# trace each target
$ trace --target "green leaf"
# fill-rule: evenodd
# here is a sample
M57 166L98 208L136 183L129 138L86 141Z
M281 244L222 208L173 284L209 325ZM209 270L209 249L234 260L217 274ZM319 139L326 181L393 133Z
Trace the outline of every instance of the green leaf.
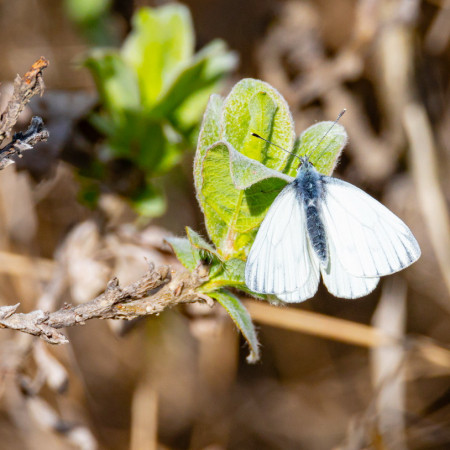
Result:
M330 121L324 121L313 125L306 129L300 136L296 148L299 155L309 155L311 161L316 169L321 173L327 175L331 175L336 165L340 155L348 140L347 134L343 126Z
M90 70L96 82L100 98L100 107L91 117L91 123L107 137L99 148L95 158L106 167L98 178L100 182L117 180L117 184L108 187L120 186L119 192L131 199L136 210L145 215L154 215L164 210L163 197L146 190L140 194L137 189L152 177L163 175L181 160L183 153L195 143L198 131L200 118L209 96L219 85L224 76L237 65L236 55L228 50L224 42L219 40L214 41L195 54L194 32L190 12L184 5L173 4L155 8L140 8L133 17L133 28L120 50L96 50L91 52L85 63ZM99 11L99 6L111 0L94 0L95 5L90 7L83 5L88 14L80 11L81 15L90 17L90 11ZM118 178L126 178L128 173L135 174L137 183ZM76 1L67 0L73 7ZM220 109L217 121L220 122Z
M109 160L115 158L127 159L144 172L147 177L153 177L161 174L165 172L169 169L177 162L181 152L181 147L171 140L176 138L173 138L168 135L168 128L161 123L150 120L139 111L126 111L120 116L120 120L113 122L102 116L97 115L92 117L92 121L108 135L108 145L103 154L103 160Z
M122 56L136 71L142 96L143 104L147 106L153 106L161 94L170 84L180 70L193 54L195 42L192 22L190 12L185 6L178 4L172 4L156 8L141 8L133 18L133 31L127 38L122 49Z
M199 255L199 259L203 259L204 263L209 265L209 279L214 278L218 273L222 272L224 266L224 262L219 254L212 245L207 242L197 233L189 227L186 227L187 236L190 242L192 247L197 250Z
M247 358L247 362L254 363L258 361L260 357L259 344L254 326L254 325L248 312L238 298L225 289L223 289L207 294L219 302L226 310L247 341L250 349L250 352Z
M193 248L190 242L187 238L171 237L165 239L170 245L179 261L182 263L185 268L192 272L197 266L200 259L199 252L194 249Z
M258 80L246 79L237 84L224 102L220 122L218 118L221 101L215 97L211 100L205 115L197 149L194 173L198 199L205 216L205 220L208 233L218 251L225 260L234 258L245 259L258 227L268 208L284 185L292 179L279 172L287 163L290 155L252 136L252 131L276 140L278 144L288 148L292 148L294 137L292 118L286 103L279 93L269 85ZM236 187L247 190L236 192ZM222 141L217 143L219 136Z
M278 178L288 183L292 182L294 178L267 167L261 163L245 156L238 152L227 142L223 141L215 144L216 145L224 144L227 148L229 153L231 177L232 177L235 188L241 190L247 189L253 185L263 180L270 178Z
M173 116L175 110L178 120L184 120L180 115L179 108L193 96L201 94L205 104L205 93L211 94L217 82L224 77L224 75L236 67L237 60L233 52L228 52L225 43L222 41L217 40L212 42L198 53L194 57L190 63L185 65L164 93L160 99L157 106L152 110L152 115L155 117ZM192 123L193 118L189 118L185 121ZM195 119L196 122L202 114L198 111L200 113Z
M134 136L130 138L129 142L137 144L131 147L134 153L132 158L135 162L149 177L159 175L169 169L177 160L177 156L181 150L169 137L167 133L168 130L161 123L153 122L141 117L141 120L137 121L138 127ZM133 126L130 123L130 128Z
M226 260L233 258L245 259L258 227L268 208L280 191L286 185L286 180L275 178L264 179L245 190L236 190L230 171L230 156L229 145L219 142L208 149L203 159L201 179L203 180L199 197L203 205L207 230L209 235L220 255Z
M265 138L288 150L292 148L295 136L292 116L285 100L275 89L268 84L258 80L250 79L245 79L236 84L226 99L223 108L222 126L223 130L222 139L226 140L238 151L244 155L257 160L272 169L283 172L290 155L280 149L252 136L251 133L256 133ZM295 177L295 172L287 174Z
M246 287L244 274L245 270L245 261L238 259L231 259L227 261L223 261L220 255L213 246L204 240L200 235L190 228L186 227L187 235L192 247L199 251L200 258L208 260L210 267L209 280L201 286L201 291L206 293L222 287L229 286L237 288L245 291L250 292ZM206 253L208 258L201 254Z
M212 245L207 242L196 232L189 227L186 227L186 230L187 236L192 246L200 250L200 249L205 250L216 257L216 258L220 260L220 256L216 251Z
M190 146L194 148L197 144L199 121L204 113L207 104L213 90L221 90L221 83L218 83L212 86L208 86L193 93L189 96L174 110L170 112L170 120L174 127L178 130L185 136L189 138L192 132L197 131L191 143L190 141Z
M90 70L96 84L101 100L113 115L115 113L120 113L125 110L138 108L140 103L140 97L137 79L133 70L127 66L117 51L96 49L90 52L88 56L84 61L84 65Z
M245 283L245 261L238 259L231 259L221 263L214 272L210 272L210 280L201 286L201 291L207 293L211 292L223 287L232 287L251 293L248 289Z
M197 149L195 154L194 163L194 181L196 190L197 198L202 208L204 204L204 200L199 198L202 196L201 190L203 181L202 174L202 165L204 157L208 148L220 139L220 122L223 103L223 99L220 95L213 94L210 98L204 114L202 123L198 139Z
M188 238L172 238L166 239L172 247L177 257L184 266L191 271L194 270L201 261L205 264L209 264L209 279L213 279L216 274L223 272L225 265L221 258L212 246L208 243L197 233L188 227L186 227ZM189 243L189 248L186 244Z

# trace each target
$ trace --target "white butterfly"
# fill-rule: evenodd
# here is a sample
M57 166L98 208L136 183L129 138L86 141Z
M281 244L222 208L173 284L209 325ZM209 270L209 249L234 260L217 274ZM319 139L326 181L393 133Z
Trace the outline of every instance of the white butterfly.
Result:
M367 295L375 289L380 277L400 271L415 262L420 256L420 247L406 224L375 199L353 185L338 179L320 174L309 161L308 157L302 157L297 177L282 190L271 206L261 225L247 259L245 277L247 286L256 293L273 294L285 302L301 302L314 296L317 290L321 273L328 291L338 297L354 299Z

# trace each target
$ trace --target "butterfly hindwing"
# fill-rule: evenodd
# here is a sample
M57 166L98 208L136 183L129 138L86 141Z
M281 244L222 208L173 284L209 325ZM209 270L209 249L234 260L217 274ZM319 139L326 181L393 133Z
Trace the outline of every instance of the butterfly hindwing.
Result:
M363 297L373 291L376 287L380 279L376 277L369 278L357 277L348 273L341 263L337 255L335 246L333 241L328 240L329 261L327 267L325 268L321 266L321 271L324 283L330 293L337 297L351 299Z
M325 190L322 203L323 218L328 239L334 246L336 255L333 259L338 259L344 270L355 277L376 278L396 272L405 268L417 260L420 255L419 245L409 229L397 216L372 197L353 185L338 179L324 176Z

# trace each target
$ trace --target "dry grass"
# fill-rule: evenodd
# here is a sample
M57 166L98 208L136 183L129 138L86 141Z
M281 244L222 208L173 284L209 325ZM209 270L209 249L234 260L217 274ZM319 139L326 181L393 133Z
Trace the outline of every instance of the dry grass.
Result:
M363 188L380 199L409 224L424 251L417 264L383 282L381 288L365 299L350 301L334 299L322 288L315 298L299 306L278 308L251 300L246 303L258 327L262 348L262 362L252 367L245 363L246 349L223 309L190 304L153 318L129 323L98 321L67 331L71 344L51 349L27 336L0 329L0 441L5 448L108 449L142 448L331 449L413 449L446 448L450 445L449 412L449 278L450 116L448 1L336 1L237 2L189 0L201 42L221 34L243 55L242 76L256 76L272 84L286 97L294 113L298 133L316 120L333 119L344 106L349 111L342 119L351 141L335 174ZM16 72L22 72L42 53L52 60L46 76L47 95L30 106L43 117L52 137L38 149L39 158L25 156L17 171L15 164L0 173L0 306L20 302L25 311L41 308L54 311L66 303L78 304L96 297L114 275L125 285L136 280L147 270L147 259L157 265L177 263L161 241L170 232L179 233L186 224L201 231L202 223L190 186L181 184L179 174L168 176L170 207L167 216L145 228L133 226L134 216L120 200L105 195L100 211L92 212L78 203L76 179L70 166L60 160L78 145L86 149L98 143L82 134L81 117L92 102L84 92L67 92L75 88L91 89L87 75L68 64L86 45L56 3L38 5L12 1L0 17L4 64L0 69L4 97ZM18 121L25 128L32 113L27 108ZM191 171L191 161L185 162L184 173Z

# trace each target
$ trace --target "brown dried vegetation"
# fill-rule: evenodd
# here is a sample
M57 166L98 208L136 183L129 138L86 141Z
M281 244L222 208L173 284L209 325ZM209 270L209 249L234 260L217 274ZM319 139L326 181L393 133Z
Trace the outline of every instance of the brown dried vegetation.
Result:
M270 83L285 96L294 114L298 133L317 120L333 119L344 106L349 112L341 119L351 139L336 173L379 198L410 225L422 248L422 258L408 270L388 278L369 298L351 302L332 298L322 289L314 299L294 308L276 308L249 300L247 305L259 328L263 362L251 367L245 363L245 350L234 327L222 309L199 303L182 305L158 316L128 322L91 320L84 326L63 330L70 343L54 347L28 334L0 329L0 440L2 448L107 449L143 448L348 449L436 449L450 446L449 412L450 224L449 214L450 164L449 2L436 0L242 1L189 0L200 41L222 36L243 55L240 77L253 75ZM59 1L31 7L12 1L0 17L3 57L0 80L11 80L42 53L52 60L44 75L49 89L21 112L6 108L6 101L14 96L14 87L3 83L1 137L12 137L11 127L26 128L33 113L42 116L51 139L25 154L23 159L0 173L0 306L21 303L21 312L39 310L66 314L103 294L113 276L125 287L145 278L151 262L157 267L169 265L179 274L179 266L162 240L170 233L181 233L185 224L201 230L201 221L193 194L177 179L190 176L191 162L169 180L169 214L144 229L131 224L136 219L125 204L112 195L103 195L100 211L90 212L77 201L77 184L72 168L58 157L64 147L66 157L73 147L95 145L95 138L81 133L83 116L93 103L88 76L67 63L84 49L84 43L62 13ZM156 270L174 295L180 288L170 288L163 269ZM43 64L28 74L34 80ZM14 117L13 124L5 125L6 117Z

